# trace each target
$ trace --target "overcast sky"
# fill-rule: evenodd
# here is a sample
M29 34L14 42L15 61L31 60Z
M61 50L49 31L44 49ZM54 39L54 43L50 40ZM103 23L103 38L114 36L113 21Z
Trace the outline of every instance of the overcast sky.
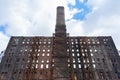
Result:
M56 20L56 7L59 6L64 6L65 8L65 14L66 20L67 32L70 33L71 36L112 36L113 39L116 45L117 49L120 49L120 4L120 0L11 0L0 0L0 51L5 50L7 44L11 36L52 36L52 33L54 33Z

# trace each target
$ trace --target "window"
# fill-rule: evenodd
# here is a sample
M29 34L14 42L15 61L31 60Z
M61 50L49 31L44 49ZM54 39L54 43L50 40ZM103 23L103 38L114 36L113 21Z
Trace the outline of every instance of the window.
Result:
M86 64L84 64L84 68L87 68Z
M78 52L79 52L79 49L75 50Z
M44 60L42 60L41 63L44 63Z
M41 64L41 68L43 68L43 64Z
M40 49L38 49L38 52L40 52Z
M45 49L43 49L43 52L45 52Z
M36 64L35 68L38 68L38 64Z
M97 65L93 64L93 68L97 67L95 66Z
M48 42L48 44L51 44L51 42Z
M36 60L36 63L38 63L38 60Z
M90 49L90 52L92 52L92 49Z
M73 57L73 63L75 63L75 59Z
M50 52L50 49L46 50L49 52Z
M45 53L43 53L42 56L45 56Z
M85 49L85 52L87 52L87 49Z
M80 56L79 52L78 54L77 52L77 56Z
M74 52L74 49L72 49L72 52Z
M91 53L91 56L93 56L93 53Z
M49 63L49 60L45 61L48 63Z
M79 57L78 59L78 63L80 63Z
M81 68L81 64L79 64L78 67Z
M94 51L97 52L96 48Z
M73 54L72 52L72 56L75 56L74 52Z
M36 55L39 56L39 53Z
M47 53L47 57L48 56L51 54Z
M92 62L95 63L95 61L96 60L92 59Z
M76 68L76 64L73 64L73 68Z
M49 66L50 65L46 64L46 68L49 68Z

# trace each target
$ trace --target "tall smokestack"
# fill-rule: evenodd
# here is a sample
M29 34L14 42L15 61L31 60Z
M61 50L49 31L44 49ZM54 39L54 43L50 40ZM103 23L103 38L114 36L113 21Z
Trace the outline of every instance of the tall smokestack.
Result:
M55 33L66 33L66 31L65 18L64 7L63 6L59 6L58 8L57 6L57 10L56 21L56 26Z
M64 7L63 6L59 6L58 8L57 6L57 14L56 25L65 25L65 18L64 11Z
M53 40L53 46L54 44L52 54L53 55L52 59L54 60L54 64L52 72L52 79L50 80L71 80L70 77L69 70L70 68L68 66L68 61L69 57L67 51L68 44L67 43L67 39L68 41L66 31L65 19L64 12L64 8L63 6L59 6L58 8L57 6L57 10L56 23L55 36Z

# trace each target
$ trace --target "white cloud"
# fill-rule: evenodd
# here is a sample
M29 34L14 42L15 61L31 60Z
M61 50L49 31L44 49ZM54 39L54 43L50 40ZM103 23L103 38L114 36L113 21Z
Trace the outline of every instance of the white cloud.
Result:
M8 43L9 37L0 32L0 54L3 49L4 51Z
M10 0L1 0L0 4L5 4L1 6L3 7L1 9L0 7L0 11L3 13L0 13L0 24L8 24L8 26L6 30L7 34L14 35L35 35L37 34L46 35L50 33L41 33L41 31L45 31L46 29L46 32L50 32L49 31L52 25L52 28L54 28L54 26L53 22L55 22L56 10L57 5L61 5L61 4L65 6L68 4L63 0L56 1L54 0L49 1L45 0L36 0L32 1L24 0L15 0L11 2L8 1ZM50 25L50 27L47 26ZM35 34L33 33L36 32ZM7 4L7 8L6 6Z
M83 27L81 27L83 23L81 21L72 19L66 23L67 27L67 29L68 31L66 32L70 33L71 36L78 36L83 35ZM81 25L81 26L80 27L80 25Z
M65 8L66 16L67 14L66 19L69 19L73 14L71 15L68 7L66 6L69 4L75 5L75 1L73 0L67 0L69 1L63 0L32 0L11 0L13 1L5 0L0 0L0 25L4 25L7 24L7 27L5 29L6 34L8 35L15 36L22 36L29 35L42 36L52 36L53 31L54 33L56 18L56 7L59 6L64 6ZM6 35L1 33L4 37L1 37L0 43L1 41L2 45L2 46L6 43L7 45L8 41L9 40L3 40L9 37L6 36ZM0 51L3 50L3 47L1 47ZM77 10L72 11L74 12Z
M111 0L89 0L87 4L88 5L93 7L93 11L88 15L86 16L87 18L87 20L83 22L86 24L83 24L83 25L85 32L89 32L86 34L95 35L105 35L112 36L115 43L118 49L120 49L120 42L119 44L120 38L120 33L119 35L120 29L120 9L119 11L120 5L119 6L120 1L118 0L115 1Z

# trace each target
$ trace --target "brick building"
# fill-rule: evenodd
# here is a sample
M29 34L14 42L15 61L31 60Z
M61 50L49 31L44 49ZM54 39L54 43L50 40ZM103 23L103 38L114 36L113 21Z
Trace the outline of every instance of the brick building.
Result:
M92 37L80 36L71 36L70 37L68 33L66 33L66 29L64 11L64 7L59 6L61 7L57 7L57 16L55 29L55 33L51 36L38 36L30 37L24 36L26 37L20 36L12 36L9 42L6 50L3 57L2 61L0 65L0 80L120 80L120 62L117 50L115 46L111 36L97 36Z

